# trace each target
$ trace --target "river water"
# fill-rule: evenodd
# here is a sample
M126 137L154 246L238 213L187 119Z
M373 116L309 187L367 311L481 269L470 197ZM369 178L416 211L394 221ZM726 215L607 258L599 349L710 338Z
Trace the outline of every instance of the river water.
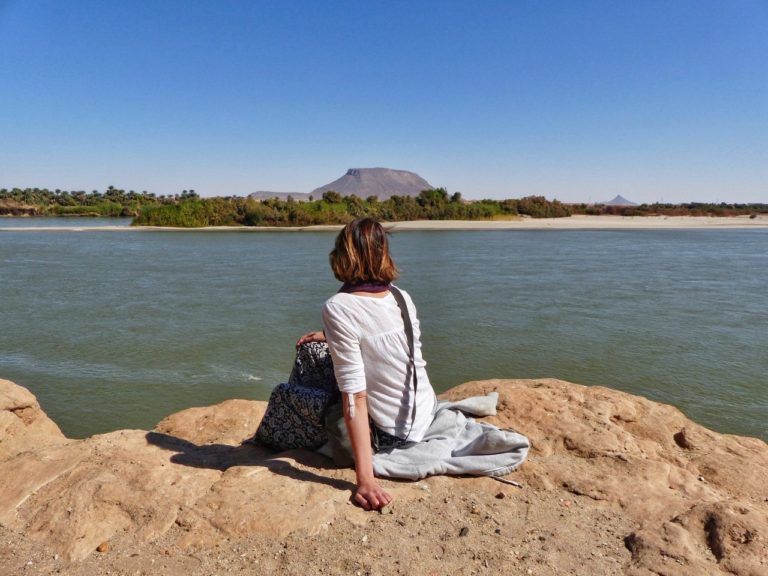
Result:
M768 438L768 229L747 230L613 230L400 231L392 234L392 250L403 275L398 284L410 292L419 309L428 373L437 391L473 379L555 377L584 384L609 386L676 405L695 420L717 430ZM263 232L259 233L130 231L17 231L10 228L29 225L29 219L2 219L0 235L0 376L29 387L66 434L77 437L120 428L149 428L166 415L186 407L213 403L232 397L266 399L272 386L288 378L296 337L320 326L320 306L339 287L326 264L334 232ZM62 226L62 218L41 225Z

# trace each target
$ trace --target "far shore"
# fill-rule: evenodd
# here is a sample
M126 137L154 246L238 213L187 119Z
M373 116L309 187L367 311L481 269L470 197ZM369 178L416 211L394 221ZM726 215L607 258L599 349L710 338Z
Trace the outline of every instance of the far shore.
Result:
M513 230L518 229L603 230L644 229L733 229L764 228L768 227L768 215L760 215L754 218L747 216L720 217L672 216L651 216L576 215L568 217L560 218L537 219L526 217L501 220L424 220L383 223L389 231L468 230ZM155 226L45 226L4 227L0 219L0 231L12 231L16 232L31 231L99 231L122 232L148 231L191 232L219 231L224 232L265 232L338 231L343 225L320 225L289 227L267 226L214 226L194 228Z

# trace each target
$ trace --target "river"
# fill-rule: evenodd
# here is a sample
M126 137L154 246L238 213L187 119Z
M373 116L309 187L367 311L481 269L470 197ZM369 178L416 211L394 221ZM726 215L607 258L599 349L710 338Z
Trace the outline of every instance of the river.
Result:
M768 438L768 229L746 230L602 230L404 231L392 234L392 252L403 274L397 284L410 292L419 310L428 372L437 391L474 379L555 377L584 384L608 386L676 405L693 419L716 430ZM326 263L334 232L232 234L227 232L15 231L11 227L29 225L30 219L3 219L0 240L0 376L28 387L66 434L77 437L120 428L149 428L166 415L186 407L213 403L232 397L266 399L273 385L288 378L296 337L319 327L321 303L339 287ZM34 226L79 226L82 219L35 219Z

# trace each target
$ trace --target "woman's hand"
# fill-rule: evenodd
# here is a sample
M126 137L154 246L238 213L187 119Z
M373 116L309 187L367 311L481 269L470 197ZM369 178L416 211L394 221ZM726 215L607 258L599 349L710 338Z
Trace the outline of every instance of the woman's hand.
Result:
M377 510L385 507L393 500L392 496L385 490L379 486L377 482L373 481L363 483L359 484L354 497L355 502L361 506L364 510Z
M296 345L297 348L305 343L312 342L326 342L324 331L320 331L310 332L300 337L297 342Z

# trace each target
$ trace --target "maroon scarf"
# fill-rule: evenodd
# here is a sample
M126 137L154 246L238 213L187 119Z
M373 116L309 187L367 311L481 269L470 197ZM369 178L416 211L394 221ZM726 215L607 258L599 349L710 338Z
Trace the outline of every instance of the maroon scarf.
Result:
M381 293L390 290L391 283L358 283L354 284L348 283L344 283L342 287L339 290L340 293L364 292L371 293Z

